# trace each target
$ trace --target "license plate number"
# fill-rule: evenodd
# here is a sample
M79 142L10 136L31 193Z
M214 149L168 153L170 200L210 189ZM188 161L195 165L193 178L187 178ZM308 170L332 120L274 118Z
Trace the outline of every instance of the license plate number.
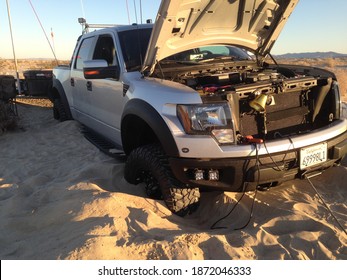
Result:
M317 165L327 161L327 143L323 143L321 144L301 149L300 152L300 169L303 170L309 168L309 167Z

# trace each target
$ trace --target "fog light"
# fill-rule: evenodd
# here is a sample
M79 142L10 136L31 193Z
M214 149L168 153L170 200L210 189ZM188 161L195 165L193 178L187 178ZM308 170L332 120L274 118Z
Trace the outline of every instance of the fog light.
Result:
M199 169L196 169L195 172L195 180L204 180L204 171Z
M217 170L209 170L208 177L209 175L209 180L214 181L218 181L219 179L219 171Z

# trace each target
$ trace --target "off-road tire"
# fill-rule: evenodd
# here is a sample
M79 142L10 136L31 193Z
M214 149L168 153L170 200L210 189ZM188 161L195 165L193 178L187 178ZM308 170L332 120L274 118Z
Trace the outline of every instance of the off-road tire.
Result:
M145 183L146 192L148 196L155 199L162 198L169 209L175 214L183 217L196 211L199 205L200 193L198 188L187 188L181 183L175 179L168 165L167 158L159 145L151 144L134 149L130 154L125 165L124 177L129 183L134 184Z
M53 104L53 115L54 119L59 120L61 122L65 121L69 119L65 109L60 99L54 99Z

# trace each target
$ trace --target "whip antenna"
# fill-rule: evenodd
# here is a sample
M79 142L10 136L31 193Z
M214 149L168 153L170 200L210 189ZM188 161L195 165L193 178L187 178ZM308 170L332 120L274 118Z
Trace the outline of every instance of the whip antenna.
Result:
M84 6L83 1L84 0L80 0L82 12L83 18L86 19Z
M32 0L29 0L29 2L38 21L44 34L49 45L54 56L55 60L58 66L58 61L53 48L51 43L45 31L41 22L31 1Z
M141 25L143 23L142 12L142 0L140 0L140 19Z
M129 26L131 24L130 17L129 8L128 4L128 0L126 0L126 6L127 10L128 22Z
M136 25L138 23L137 12L136 4L136 0L133 1L134 5L134 9L136 21Z

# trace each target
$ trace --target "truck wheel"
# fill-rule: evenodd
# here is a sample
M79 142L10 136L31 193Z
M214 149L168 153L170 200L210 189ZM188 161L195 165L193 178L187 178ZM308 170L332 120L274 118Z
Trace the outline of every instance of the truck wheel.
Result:
M155 199L162 198L169 209L175 214L183 217L184 216L193 213L199 206L200 193L198 188L186 188L174 178L167 162L167 158L161 148L157 145L152 144L140 147L133 150L130 154L125 165L124 177L131 184L145 183L146 192L148 196Z
M54 119L59 120L61 122L68 120L67 114L63 105L60 99L54 99L53 106L53 115Z

